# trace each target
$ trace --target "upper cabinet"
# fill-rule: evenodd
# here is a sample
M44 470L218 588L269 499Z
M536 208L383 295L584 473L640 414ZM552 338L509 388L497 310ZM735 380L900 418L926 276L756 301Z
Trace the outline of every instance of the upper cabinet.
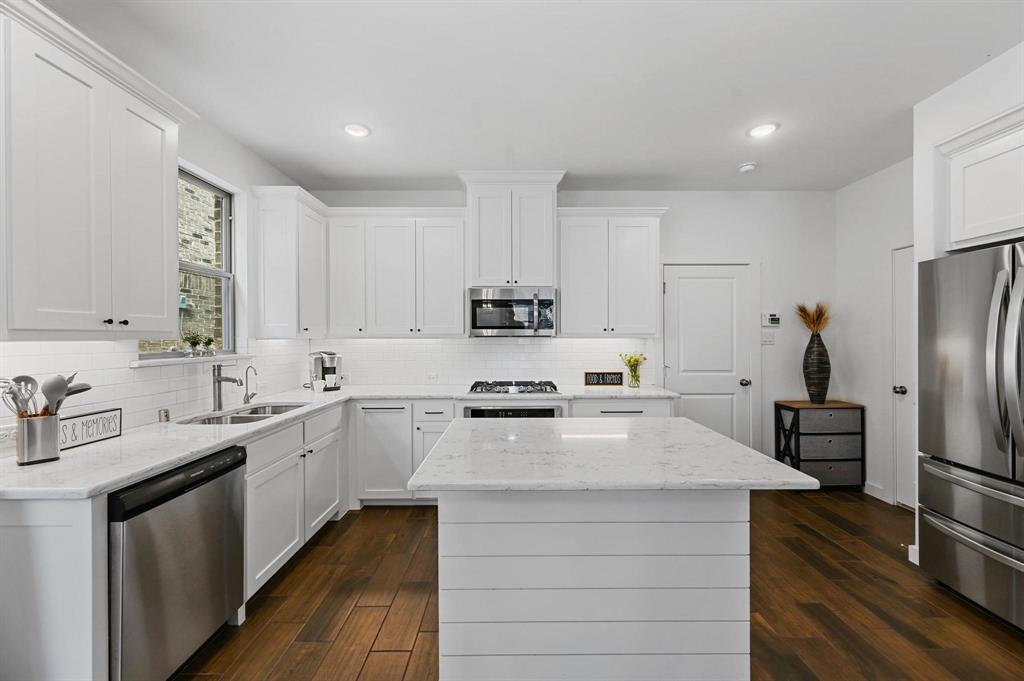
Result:
M253 192L257 198L259 219L257 229L258 258L257 317L256 333L258 338L319 338L325 335L327 326L326 213L326 207L310 194L298 187L254 187Z
M458 336L465 334L465 301L463 244L464 240L463 220L455 218L427 218L416 220L416 334L423 336Z
M328 270L328 336L332 338L358 337L365 335L366 322L365 235L365 220L361 218L333 217L329 219L327 235Z
M407 218L375 218L366 221L366 289L367 333L372 336L398 337L414 335L416 322L416 238L415 220Z
M914 210L915 258L925 260L940 257L948 251L1024 237L1024 47L1022 42L914 106Z
M58 36L71 29L49 17L50 25L29 27L10 20L5 49L9 57L4 86L10 119L3 139L9 155L9 175L0 190L9 209L9 222L0 217L0 235L10 247L3 266L6 292L1 305L0 336L27 339L53 338L166 337L177 333L177 295L176 196L178 121L188 116L187 111L131 73L118 71L108 55L79 36L76 44L84 51L74 54L42 37L41 33Z
M555 286L556 241L555 233L557 184L564 174L563 170L551 172L464 172L459 174L467 189L469 215L467 260L470 286Z
M561 258L560 275L560 335L585 337L610 336L632 337L657 335L659 330L660 289L661 285L659 247L660 216L665 209L625 209L560 209Z

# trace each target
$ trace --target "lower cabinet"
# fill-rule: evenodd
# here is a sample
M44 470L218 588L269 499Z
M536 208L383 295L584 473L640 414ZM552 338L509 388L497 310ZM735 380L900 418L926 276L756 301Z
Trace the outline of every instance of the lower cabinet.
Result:
M673 400L667 399L630 399L594 399L574 400L572 404L572 413L574 417L673 417Z
M305 519L303 450L296 450L275 463L246 478L245 526L246 599L250 597L282 566L299 550L305 541Z
M449 425L450 421L427 421L415 423L413 437L413 448L412 465L413 473L417 470ZM436 499L436 495L429 492L414 492L413 497L419 499Z
M364 402L357 405L357 436L359 492L360 499L390 499L411 498L411 492L407 490L407 483L413 472L412 459L412 404L408 402Z
M307 447L303 455L304 461L304 514L305 530L304 541L308 541L333 516L338 512L340 505L340 483L341 441L339 435L335 433L319 440Z

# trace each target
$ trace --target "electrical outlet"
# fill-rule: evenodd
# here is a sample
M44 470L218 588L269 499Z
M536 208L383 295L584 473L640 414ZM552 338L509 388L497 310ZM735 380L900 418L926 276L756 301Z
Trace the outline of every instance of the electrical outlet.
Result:
M9 425L7 426L0 426L0 447L11 446L15 444L16 438L16 425Z
M438 373L434 372L427 372L425 376L425 380L427 384L437 384L439 379Z

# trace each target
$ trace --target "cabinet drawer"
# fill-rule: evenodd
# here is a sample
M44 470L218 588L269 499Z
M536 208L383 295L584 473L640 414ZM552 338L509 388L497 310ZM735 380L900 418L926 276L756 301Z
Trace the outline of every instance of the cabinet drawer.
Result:
M311 417L304 422L305 432L305 443L311 443L342 428L342 409L339 407L318 415Z
M625 398L607 400L599 399L586 399L574 400L572 406L573 417L672 417L672 401L666 399L648 400Z
M250 476L276 461L281 459L299 449L303 447L303 424L296 424L244 446L247 454L246 467L246 475Z
M850 434L846 435L804 435L799 438L799 451L801 459L860 459L862 454L861 435L857 434Z
M418 422L425 421L451 421L454 417L454 405L452 401L438 400L430 400L428 401L418 401L414 403L414 420Z
M861 433L861 411L857 409L804 409L800 411L799 428L801 433Z
M800 467L801 471L819 480L822 486L858 486L862 484L862 461L826 461L813 462L803 461Z

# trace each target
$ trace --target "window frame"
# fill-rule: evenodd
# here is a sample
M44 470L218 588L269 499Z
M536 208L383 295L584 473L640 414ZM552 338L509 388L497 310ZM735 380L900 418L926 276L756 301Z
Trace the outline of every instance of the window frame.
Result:
M220 268L189 262L181 259L180 243L178 247L178 272L186 272L219 279L224 290L223 331L222 354L235 354L235 284L233 236L235 197L233 193L209 182L184 168L179 167L177 177L221 197L223 201L221 233L222 245L222 267ZM139 352L140 359L184 358L184 350L157 352Z

